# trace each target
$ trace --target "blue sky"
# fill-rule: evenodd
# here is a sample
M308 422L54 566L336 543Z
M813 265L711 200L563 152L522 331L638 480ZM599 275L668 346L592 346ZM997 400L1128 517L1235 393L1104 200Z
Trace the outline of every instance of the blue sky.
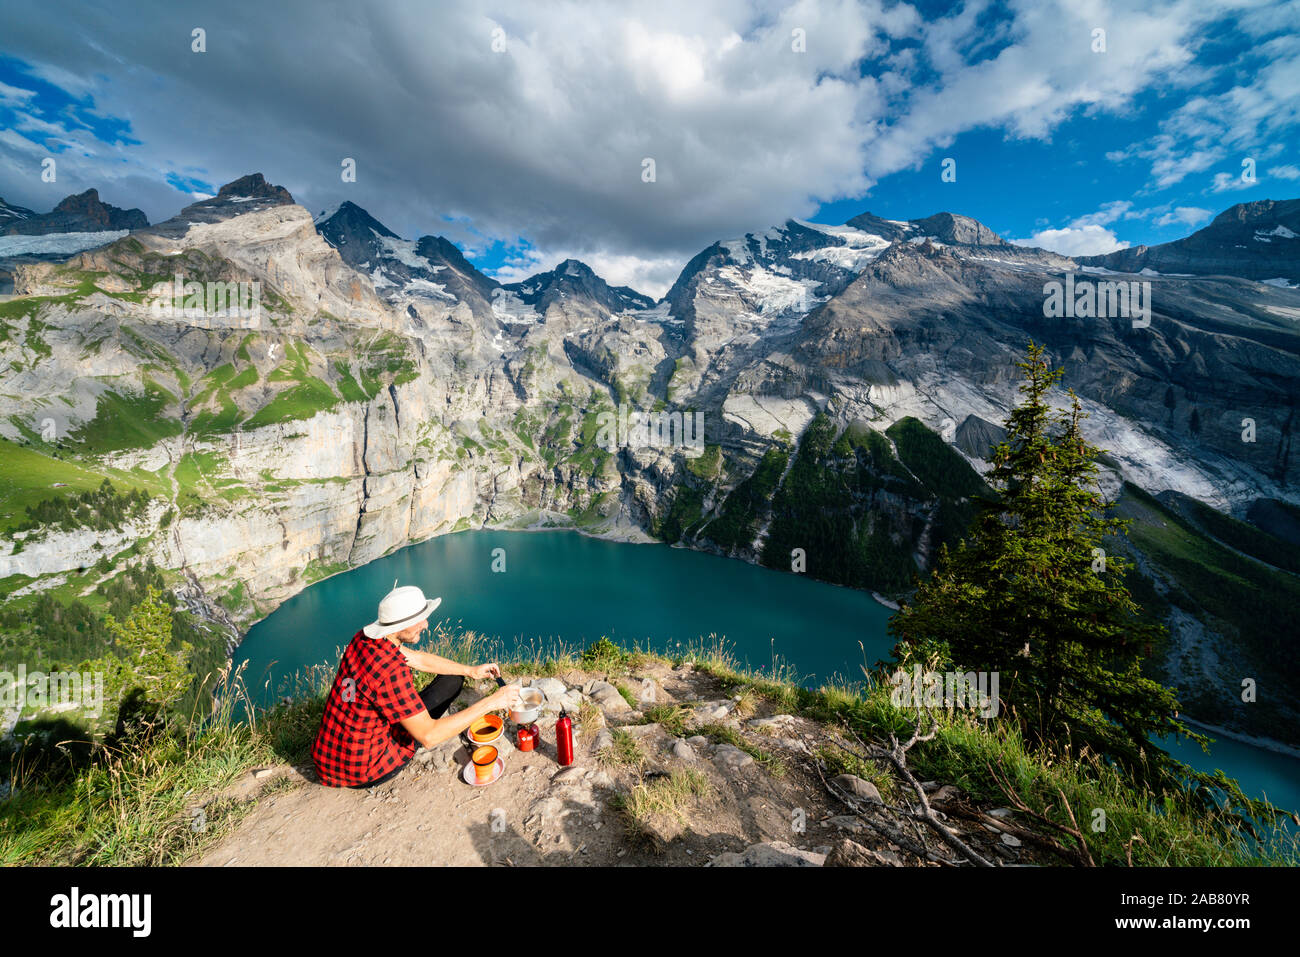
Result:
M688 258L709 243L796 218L836 224L867 210L894 220L947 210L971 216L1011 239L1080 255L1180 238L1237 201L1300 197L1300 4L1254 0L1128 3L1062 2L891 3L884 0L663 1L650 10L614 2L494 2L445 8L397 1L361 5L294 0L268 7L243 0L179 10L162 0L88 7L52 1L6 4L0 14L0 197L41 211L92 185L115 206L140 206L155 223L237 176L259 170L314 212L350 198L402 235L443 234L456 241L479 266L507 281L580 257L611 281L661 295ZM357 182L341 181L342 159L356 160ZM44 158L57 161L57 182L40 179ZM956 182L941 180L943 159L955 159ZM642 175L646 158L656 162L653 182ZM196 25L205 31L202 51L193 49Z

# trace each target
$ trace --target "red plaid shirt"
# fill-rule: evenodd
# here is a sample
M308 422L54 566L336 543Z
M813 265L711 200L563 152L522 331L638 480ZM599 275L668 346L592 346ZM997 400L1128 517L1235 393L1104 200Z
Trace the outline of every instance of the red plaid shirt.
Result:
M359 630L344 651L336 678L328 697L319 730L310 751L321 783L336 788L368 783L407 763L415 753L415 742L400 722L426 709L415 688L408 663L396 645L387 638L370 639Z

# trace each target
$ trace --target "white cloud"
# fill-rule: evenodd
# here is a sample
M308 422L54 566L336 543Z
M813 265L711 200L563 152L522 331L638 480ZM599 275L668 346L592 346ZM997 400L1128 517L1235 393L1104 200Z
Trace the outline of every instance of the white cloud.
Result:
M1160 227L1176 224L1182 224L1188 226L1195 227L1209 219L1213 214L1212 210L1195 207L1176 207L1155 220L1155 226Z
M1257 186L1257 180L1246 180L1238 173L1219 172L1215 174L1209 190L1214 193L1247 189Z
M1074 227L1082 227L1090 225L1105 225L1122 218L1133 218L1128 214L1132 206L1132 201L1113 201L1104 204L1097 212L1080 217L1069 223Z
M14 108L23 107L36 95L34 91L19 88L0 82L0 106Z
M1093 224L1076 227L1068 226L1063 228L1041 230L1026 239L1012 239L1008 241L1017 245L1042 248L1067 256L1099 255L1127 248L1130 244L1125 241L1119 241L1112 230Z
M258 168L314 211L351 198L403 236L446 231L447 213L467 218L479 249L523 238L546 253L502 269L540 268L573 254L613 281L655 294L690 256L712 241L813 214L822 202L861 196L881 177L931 161L965 131L993 128L1012 138L1048 140L1062 121L1076 115L1131 111L1144 90L1180 97L1209 72L1195 61L1198 48L1230 16L1216 0L1152 0L1140 11L1099 0L972 0L940 16L891 0L667 0L637 6L611 0L483 0L482 4L331 4L294 0L276 4L230 0L222 11L231 31L210 31L203 59L165 37L189 37L192 16L167 0L139 0L130 19L92 5L67 24L0 10L7 51L75 96L93 96L99 114L130 118L138 148L85 144L99 154L67 171L67 190L133 185L127 200L158 220L192 199L156 181L157 157L204 172L203 182L221 183ZM1159 138L1113 154L1148 160L1159 182L1167 186L1224 160L1227 144L1213 121L1218 111L1240 110L1230 136L1268 127L1267 106L1283 106L1300 84L1285 68L1290 48L1266 39L1285 16L1260 13L1250 21L1276 66L1259 74L1264 91L1190 107ZM1108 225L1138 214L1119 201L1029 241L1062 247L1123 248ZM0 195L22 194L29 150L0 134ZM1109 29L1107 53L1091 52L1091 30L1101 23ZM339 159L357 158L357 183L341 185ZM301 50L330 67L303 77ZM641 181L645 157L656 162L656 182ZM492 50L492 29L506 31L506 51ZM794 30L803 30L805 52L791 48Z
M1276 178L1288 180L1293 180L1300 179L1300 167L1293 165L1284 165L1282 166L1272 167L1267 171L1267 175L1271 178Z
M1149 214L1150 210L1134 210L1132 201L1117 200L1105 203L1095 212L1076 217L1063 227L1038 230L1026 239L1009 239L1012 244L1041 248L1069 256L1098 255L1126 248L1131 244L1126 241L1120 241L1112 230L1105 227L1114 222L1144 217Z
M664 295L680 273L684 262L678 257L645 258L637 256L612 254L591 250L558 250L542 251L530 249L506 260L500 268L487 271L492 277L505 284L519 282L539 272L552 270L560 263L568 259L576 259L585 263L611 286L626 286L657 299Z
M1300 124L1300 38L1287 26L1300 17L1281 8L1295 4L1262 5L1248 19L1247 30L1261 36L1272 30L1286 30L1284 34L1250 46L1238 60L1230 64L1236 75L1249 75L1249 85L1236 85L1219 94L1193 96L1160 121L1160 132L1144 142L1106 155L1118 159L1136 156L1150 161L1154 189L1164 189L1231 156L1235 162L1248 157L1261 161L1283 149L1281 140L1293 135ZM1213 192L1248 188L1252 184L1234 180L1235 174L1218 173L1209 188Z

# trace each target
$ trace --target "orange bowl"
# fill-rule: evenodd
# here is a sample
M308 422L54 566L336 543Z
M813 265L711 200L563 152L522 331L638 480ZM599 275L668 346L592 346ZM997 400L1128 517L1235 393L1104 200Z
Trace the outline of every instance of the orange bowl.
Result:
M485 743L494 740L502 733L504 723L502 718L498 715L490 714L482 717L472 724L468 730L471 741L478 743Z

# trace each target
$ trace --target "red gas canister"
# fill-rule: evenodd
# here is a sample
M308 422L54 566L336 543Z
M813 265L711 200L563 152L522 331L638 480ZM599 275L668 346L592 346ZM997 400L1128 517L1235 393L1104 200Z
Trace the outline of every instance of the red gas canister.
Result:
M574 759L574 752L572 726L572 721L562 708L556 725L557 759L560 766L567 766L572 764Z
M522 752L533 751L536 744L536 740L534 730L530 727L520 726L517 730L517 744L518 750Z

